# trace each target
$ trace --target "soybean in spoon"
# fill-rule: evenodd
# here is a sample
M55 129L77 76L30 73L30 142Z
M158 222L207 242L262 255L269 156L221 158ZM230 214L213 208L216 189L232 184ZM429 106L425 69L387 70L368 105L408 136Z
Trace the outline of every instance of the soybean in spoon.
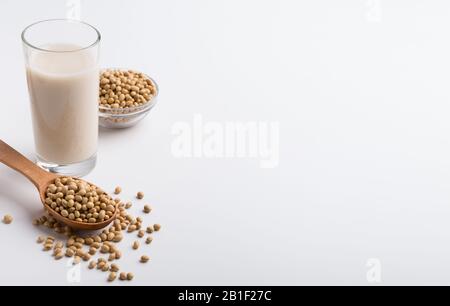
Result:
M6 165L27 177L37 187L41 201L47 211L58 221L64 223L73 229L96 230L103 228L115 220L117 212L117 205L113 199L106 193L95 185L80 179L60 176L56 174L47 172L36 165L0 139L0 161Z

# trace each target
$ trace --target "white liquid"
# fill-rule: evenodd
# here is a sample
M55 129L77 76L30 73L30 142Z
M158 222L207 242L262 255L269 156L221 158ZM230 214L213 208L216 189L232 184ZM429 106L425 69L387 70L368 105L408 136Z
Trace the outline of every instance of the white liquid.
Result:
M36 51L30 56L27 71L27 77L30 97L34 135L37 155L45 161L62 165L80 162L88 159L96 154L98 138L98 107L99 71L96 58L88 49L83 51L57 53ZM78 46L58 45L52 45L45 48L52 50L76 50Z

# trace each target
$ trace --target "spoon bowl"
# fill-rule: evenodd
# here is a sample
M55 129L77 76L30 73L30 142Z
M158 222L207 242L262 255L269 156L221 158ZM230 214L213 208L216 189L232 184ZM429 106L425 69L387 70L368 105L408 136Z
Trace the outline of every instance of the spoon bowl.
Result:
M68 218L64 217L45 203L46 193L48 186L53 183L55 179L62 176L53 173L47 172L36 165L0 139L0 162L19 172L28 178L36 187L39 193L40 199L44 207L52 217L58 221L67 225L73 229L84 230L98 230L104 228L116 219L118 209L116 204L114 215L108 219L104 221L96 223L88 223L75 221Z

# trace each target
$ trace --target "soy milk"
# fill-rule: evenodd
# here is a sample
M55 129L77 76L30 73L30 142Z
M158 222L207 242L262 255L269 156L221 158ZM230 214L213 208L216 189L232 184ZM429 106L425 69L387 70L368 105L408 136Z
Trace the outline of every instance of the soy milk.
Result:
M99 85L99 70L95 56L87 50L80 50L78 46L57 44L44 47L46 51L36 50L31 54L27 68L27 77L31 104L32 120L37 154L41 159L62 165L75 163L86 160L96 154L98 137L98 107ZM79 50L74 52L69 50Z

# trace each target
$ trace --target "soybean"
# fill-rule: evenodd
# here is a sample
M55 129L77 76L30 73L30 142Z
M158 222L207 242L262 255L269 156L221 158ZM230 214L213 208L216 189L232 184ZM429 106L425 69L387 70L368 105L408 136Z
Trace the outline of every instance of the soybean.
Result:
M144 193L140 191L141 192L138 192L136 196L138 200L139 199L143 199L144 197Z
M7 216L6 214L3 218L3 223L9 225L7 224L11 224L13 220L13 217L12 216L7 214Z
M148 214L149 213L150 213L152 209L151 208L149 205L145 205L143 211L143 212Z
M117 277L115 272L111 272L108 277L108 281L111 282L115 280L116 278Z
M132 246L133 249L136 250L138 249L140 245L139 242L140 241L135 241Z

